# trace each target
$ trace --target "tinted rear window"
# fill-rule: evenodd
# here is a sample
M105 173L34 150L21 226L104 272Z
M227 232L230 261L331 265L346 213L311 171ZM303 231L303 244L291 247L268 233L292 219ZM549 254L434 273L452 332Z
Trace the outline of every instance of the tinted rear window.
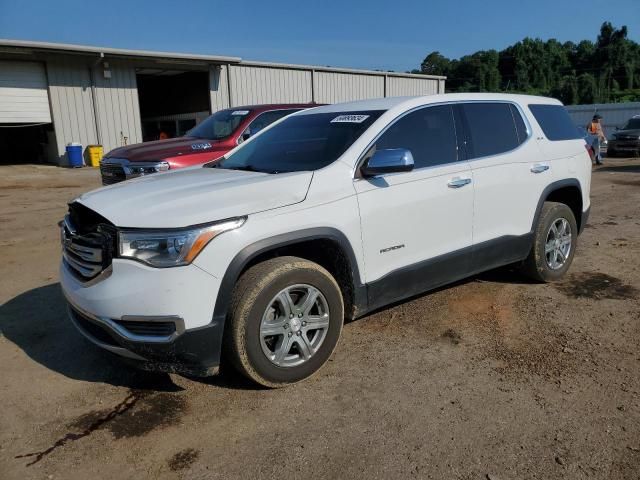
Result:
M556 105L530 104L529 108L540 125L547 139L551 141L558 141L580 139L581 137L564 106Z
M517 148L524 139L520 140L510 105L506 103L469 103L461 105L463 115L466 121L467 131L467 146L469 159L501 154Z

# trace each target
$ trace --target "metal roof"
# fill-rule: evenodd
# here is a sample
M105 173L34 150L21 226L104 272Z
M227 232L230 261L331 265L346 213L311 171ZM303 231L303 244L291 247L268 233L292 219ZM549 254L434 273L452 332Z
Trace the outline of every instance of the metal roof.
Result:
M129 57L178 59L206 61L220 63L239 63L242 58L229 56L190 54L170 52L126 49L121 49L105 47L70 44L20 40L0 39L0 47L7 47L21 49L28 49L42 51L48 51L72 53L81 53Z
M245 60L239 57L168 52L144 50L122 49L106 47L47 42L23 40L0 39L0 53L20 53L24 50L78 54L89 54L141 58L158 58L170 60L197 61L216 63L230 63L248 66L310 70L325 72L369 74L369 75L407 77L423 79L446 79L446 76L438 76L385 71L334 67L253 61Z

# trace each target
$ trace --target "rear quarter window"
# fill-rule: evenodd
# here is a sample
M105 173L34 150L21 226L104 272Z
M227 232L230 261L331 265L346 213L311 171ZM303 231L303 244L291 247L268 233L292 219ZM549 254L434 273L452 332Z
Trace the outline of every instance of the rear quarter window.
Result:
M580 133L571 120L569 115L564 106L560 105L530 104L529 108L536 120L539 124L548 140L553 141L559 141L581 139Z

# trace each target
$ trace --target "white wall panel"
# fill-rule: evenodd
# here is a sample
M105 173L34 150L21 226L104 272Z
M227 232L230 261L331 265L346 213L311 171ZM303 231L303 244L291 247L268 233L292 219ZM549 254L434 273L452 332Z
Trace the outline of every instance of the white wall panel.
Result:
M215 112L229 107L228 65L221 65L219 66L212 66L210 69L209 81L210 89L210 97L211 111Z
M412 77L407 77L387 76L387 97L404 96L411 96L430 95L438 93L438 80L427 79L423 79Z
M331 72L315 71L315 82L314 88L315 94L315 101L319 103L333 103L372 98L384 97L384 76L360 74Z
M78 142L85 146L97 143L97 135L92 97L90 73L88 64L69 57L57 57L47 62L47 70L52 113L59 161L63 164L66 144L72 142Z
M271 103L304 103L312 101L311 80L311 71L281 68L275 68L256 66L244 66L230 65L231 106Z
M105 153L117 147L142 141L138 95L135 68L133 62L119 62L109 61L109 69L111 73L111 78L105 78L102 67L96 68L94 72L95 89L96 95L97 123L100 132L100 137Z

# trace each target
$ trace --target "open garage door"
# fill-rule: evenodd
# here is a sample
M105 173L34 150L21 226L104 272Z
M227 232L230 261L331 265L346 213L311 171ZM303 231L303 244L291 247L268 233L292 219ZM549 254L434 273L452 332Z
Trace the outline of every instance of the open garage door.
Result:
M209 71L187 71L144 68L137 70L137 84L142 124L143 142L166 138L171 138L181 136L201 121L210 115Z
M0 61L0 124L37 123L50 123L51 119L46 76L44 65L36 62Z

